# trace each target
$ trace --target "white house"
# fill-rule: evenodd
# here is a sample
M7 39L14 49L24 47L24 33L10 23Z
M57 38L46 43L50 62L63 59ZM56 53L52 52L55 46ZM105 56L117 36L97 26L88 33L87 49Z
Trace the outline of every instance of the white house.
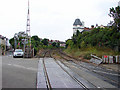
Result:
M74 23L73 26L73 32L75 35L78 29L81 33L84 29L84 22L81 22L80 19L77 18Z

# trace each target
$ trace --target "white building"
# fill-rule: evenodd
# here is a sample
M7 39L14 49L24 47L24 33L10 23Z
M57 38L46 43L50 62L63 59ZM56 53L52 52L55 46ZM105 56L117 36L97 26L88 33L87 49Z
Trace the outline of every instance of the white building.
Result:
M81 33L84 29L84 22L81 22L80 19L77 18L74 23L73 26L73 32L75 35L78 29Z

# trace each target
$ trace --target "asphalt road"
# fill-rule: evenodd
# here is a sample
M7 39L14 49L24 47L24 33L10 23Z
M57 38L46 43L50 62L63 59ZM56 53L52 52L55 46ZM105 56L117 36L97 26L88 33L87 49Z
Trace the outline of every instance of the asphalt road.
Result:
M2 59L2 88L36 88L36 77L37 73L38 61L40 59L28 59L18 58L14 58L11 56L3 56Z

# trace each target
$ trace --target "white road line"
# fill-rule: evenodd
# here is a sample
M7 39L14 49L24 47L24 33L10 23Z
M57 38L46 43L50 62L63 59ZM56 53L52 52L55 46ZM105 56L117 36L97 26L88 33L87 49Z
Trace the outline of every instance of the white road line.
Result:
M8 64L9 66L13 64Z
M25 68L29 70L37 71L37 69L35 68L29 67L31 68Z
M21 68L25 68L26 70L26 67L20 65L14 64L13 65L13 66Z
M37 71L37 69L32 67L28 67L30 68L20 65L14 64L7 64L7 65L16 67L25 69L35 71Z

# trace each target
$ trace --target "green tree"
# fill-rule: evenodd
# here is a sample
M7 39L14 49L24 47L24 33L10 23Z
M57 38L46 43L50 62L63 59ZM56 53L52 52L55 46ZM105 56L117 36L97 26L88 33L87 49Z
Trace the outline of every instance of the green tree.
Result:
M54 42L52 44L53 47L56 47L56 44L58 43Z
M13 49L14 47L14 38L11 38L9 41L12 46Z
M56 45L57 48L61 47L60 46L60 42L57 42Z
M116 6L118 7L112 8L114 7L110 8L110 12L109 15L111 18L112 16L114 20L114 24L116 28L117 26L117 31L120 31L120 6Z
M36 35L34 36L32 36L31 39L31 43L34 49L34 51L35 55L36 55L40 48L41 45L43 48L41 41L40 43L40 38Z
M69 38L66 42L66 48L70 46L70 48L73 48L74 44L72 40L70 39Z
M34 36L33 36L30 38L36 41L40 41L40 38L36 35Z
M42 45L48 46L48 39L44 38L41 42L44 44Z

